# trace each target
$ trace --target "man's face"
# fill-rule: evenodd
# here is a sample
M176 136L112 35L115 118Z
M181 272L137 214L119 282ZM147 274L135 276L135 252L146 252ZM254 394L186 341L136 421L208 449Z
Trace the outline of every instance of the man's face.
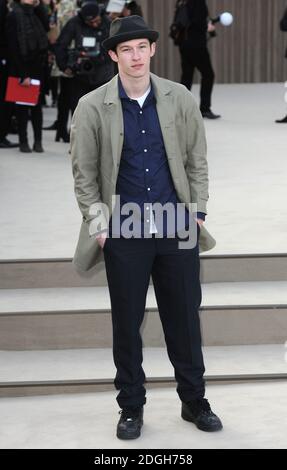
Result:
M118 63L119 72L120 72L130 77L137 78L143 77L150 72L150 61L151 57L155 54L155 43L150 44L149 39L136 39L120 43L117 47L116 53L110 49L109 54L113 61Z
M94 28L96 28L100 26L101 22L101 17L99 14L99 16L92 18L86 19L86 24Z

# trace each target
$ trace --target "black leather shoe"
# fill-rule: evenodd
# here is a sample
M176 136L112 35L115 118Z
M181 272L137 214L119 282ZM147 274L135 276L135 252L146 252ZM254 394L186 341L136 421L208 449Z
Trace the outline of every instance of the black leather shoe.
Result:
M181 417L187 421L192 422L196 425L198 429L208 432L220 431L223 427L221 422L219 418L212 412L211 408L207 399L202 398L202 399L193 400L187 403L182 402L182 406Z
M1 141L0 142L0 148L14 148L19 147L19 144L18 143L14 143L10 142L7 138L5 138Z
M143 424L143 406L138 408L124 408L118 413L122 415L117 426L117 438L122 439L128 440L129 439L135 439L139 437L141 433L141 428Z
M287 123L287 114L284 118L276 120L275 122L278 123Z
M42 148L42 143L40 141L36 141L34 144L33 149L33 151L40 153L43 153L44 151L43 146Z
M211 110L206 110L208 111L201 111L202 117L204 118L213 119L217 119L221 117L222 116L214 114Z
M31 153L32 151L28 143L20 143L19 148L20 152L27 153Z

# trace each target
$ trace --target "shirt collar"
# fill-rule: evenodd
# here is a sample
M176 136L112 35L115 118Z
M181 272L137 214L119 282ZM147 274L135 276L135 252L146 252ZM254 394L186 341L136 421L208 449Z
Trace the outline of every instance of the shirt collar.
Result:
M123 86L119 75L118 78L118 83L119 95L120 99L125 99L130 100ZM145 104L153 99L155 99L154 91L152 81L150 81L150 84L151 88L149 93L145 101Z

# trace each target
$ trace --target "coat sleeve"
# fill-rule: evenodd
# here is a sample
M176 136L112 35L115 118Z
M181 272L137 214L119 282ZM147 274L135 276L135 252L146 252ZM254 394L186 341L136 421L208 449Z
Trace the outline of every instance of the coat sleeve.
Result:
M109 209L102 201L101 190L101 181L99 159L100 151L99 147L97 117L95 111L90 109L91 107L87 100L84 98L79 100L78 105L74 113L71 126L71 139L70 150L72 162L72 169L74 180L74 188L77 201L84 220L88 225L89 231L89 235L93 236L108 229Z
M71 46L73 39L75 39L75 18L71 18L66 24L63 28L58 39L57 39L54 50L55 50L56 61L59 68L63 71L67 68L68 56L68 50Z
M205 131L202 117L197 104L191 93L187 89L184 98L184 106L186 110L185 118L187 139L187 155L186 174L189 182L191 194L191 202L197 204L197 211L207 214L206 204L209 198L209 194L208 189L209 185L207 155L207 148Z
M17 30L17 21L15 13L12 11L8 13L6 21L6 37L8 46L9 54L9 61L11 62L13 69L13 73L17 74L18 78L24 79L30 76L29 70L26 63L21 56L19 43L16 32Z
M47 11L43 3L42 4L42 0L40 0L40 1L39 5L35 7L34 11L37 16L40 20L46 32L49 32L50 28L49 23L49 17L47 13Z

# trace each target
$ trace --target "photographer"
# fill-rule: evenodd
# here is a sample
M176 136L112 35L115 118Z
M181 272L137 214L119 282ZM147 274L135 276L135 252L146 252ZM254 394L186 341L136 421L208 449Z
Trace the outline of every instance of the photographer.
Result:
M114 74L114 68L111 60L108 55L103 49L101 44L103 40L107 38L109 34L110 21L106 15L102 13L97 2L91 0L82 3L81 8L77 15L69 20L62 30L56 44L55 50L57 63L60 69L68 76L72 77L69 82L70 102L70 107L73 113L77 105L79 99L85 94L99 87L111 79Z

